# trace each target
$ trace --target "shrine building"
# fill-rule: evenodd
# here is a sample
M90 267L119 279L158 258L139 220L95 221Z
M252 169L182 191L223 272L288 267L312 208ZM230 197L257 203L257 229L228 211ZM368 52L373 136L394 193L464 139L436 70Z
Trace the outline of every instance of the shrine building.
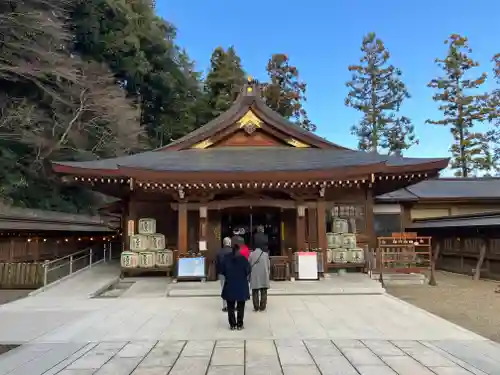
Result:
M327 232L333 232L332 224L336 217L348 219L350 231L355 234L358 248L374 247L376 241L373 222L374 197L400 189L437 175L448 163L448 158L412 158L353 150L331 142L297 126L269 108L261 98L260 88L257 82L249 80L230 109L205 125L185 136L159 149L128 156L85 162L53 162L53 170L72 182L120 199L124 240L134 229L127 223L143 218L156 218L156 231L165 235L168 248L177 250L180 256L191 251L206 250L207 257L212 258L226 236L231 237L234 228L245 228L245 238L251 247L252 233L257 225L263 225L270 240L269 247L271 255L284 255L288 250L327 249Z

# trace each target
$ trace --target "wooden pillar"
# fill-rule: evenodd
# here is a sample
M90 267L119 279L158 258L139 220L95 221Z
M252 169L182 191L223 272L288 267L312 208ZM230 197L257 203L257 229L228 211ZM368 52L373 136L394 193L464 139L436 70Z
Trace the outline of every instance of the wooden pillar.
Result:
M317 207L307 207L307 241L309 245L310 249L319 248L318 237L318 230L317 226L318 222L317 213Z
M303 251L305 248L306 237L305 218L305 207L302 202L297 202L296 214L296 251Z
M317 202L317 221L318 243L318 247L324 250L327 248L326 227L326 203L323 199Z
M178 206L178 231L177 246L179 255L186 255L188 251L188 217L187 202L180 202Z
M373 192L371 188L367 188L366 193L366 232L368 236L369 240L369 248L373 250L376 246L376 241L377 243L374 227L374 213L373 211L374 207L374 203Z
M205 242L205 246L206 246L208 251L207 234L207 228L208 210L206 206L200 206L199 211L199 242Z

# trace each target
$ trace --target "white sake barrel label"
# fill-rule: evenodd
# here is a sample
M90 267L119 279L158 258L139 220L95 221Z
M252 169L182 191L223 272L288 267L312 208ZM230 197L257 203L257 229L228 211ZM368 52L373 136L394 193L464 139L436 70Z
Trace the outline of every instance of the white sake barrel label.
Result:
M344 263L348 262L348 252L344 250L336 250L334 256L334 262L337 263Z
M149 237L141 234L138 234L136 235L131 236L130 241L130 250L135 251L144 251L148 249L149 247Z
M136 268L138 265L138 257L137 253L131 252L123 252L121 255L121 267L126 268Z
M330 249L328 249L327 252L327 262L329 263L333 263L334 259L334 250Z
M334 218L333 221L333 232L338 233L347 233L348 231L348 224L347 220L338 218Z
M139 267L144 268L150 268L154 267L155 263L155 253L149 252L142 252L140 253L139 254Z
M173 265L173 253L170 249L165 251L160 251L156 252L156 266L161 267L168 267Z
M351 234L347 233L343 235L343 243L342 247L349 249L352 249L356 247L356 236L355 234Z
M154 251L160 250L164 250L165 248L165 236L162 234L154 234L149 236L150 238L150 250L156 250Z
M356 248L351 251L351 262L358 263L363 263L364 261L364 250L362 249Z
M343 234L335 233L327 233L327 244L328 248L335 249L333 248L338 248L342 247L343 242L342 235Z
M139 234L152 234L156 233L156 220L152 218L143 218L139 220L138 225L138 230Z

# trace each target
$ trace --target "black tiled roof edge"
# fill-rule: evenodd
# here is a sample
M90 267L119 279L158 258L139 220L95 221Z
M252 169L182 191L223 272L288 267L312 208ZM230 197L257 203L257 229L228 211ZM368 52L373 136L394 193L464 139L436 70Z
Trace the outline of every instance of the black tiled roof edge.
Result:
M442 178L426 180L399 190L381 195L376 197L376 201L383 202L404 202L417 201L423 199L486 199L484 200L500 199L500 178L496 177L473 177L469 178Z

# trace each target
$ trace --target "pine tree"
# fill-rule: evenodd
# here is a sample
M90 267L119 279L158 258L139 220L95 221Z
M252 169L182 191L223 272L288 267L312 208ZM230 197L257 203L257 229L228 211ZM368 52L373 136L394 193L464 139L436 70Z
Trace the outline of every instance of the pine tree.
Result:
M221 47L216 48L212 54L210 62L210 67L205 82L207 95L208 105L211 110L211 114L212 118L217 116L229 109L234 101L237 97L245 80L245 73L242 68L241 64L241 60L237 54L233 46L225 50Z
M455 170L455 176L467 177L481 171L488 171L492 166L492 160L488 148L487 135L482 133L473 131L474 125L478 122L488 121L492 112L488 94L479 95L474 93L485 83L488 73L483 73L475 78L470 78L473 69L480 65L470 57L471 50L467 38L453 33L445 42L448 46L447 56L443 59L436 59L436 63L443 71L443 75L431 80L428 86L437 90L437 93L433 96L433 100L440 103L439 110L443 112L443 118L439 120L426 120L427 123L449 127L454 140L450 148L452 159L450 167Z
M404 100L410 97L405 85L401 79L401 71L389 63L390 54L381 39L377 38L375 33L370 33L363 38L361 50L363 55L358 65L353 65L348 68L352 75L352 79L345 84L350 90L345 100L345 104L363 113L363 117L360 122L351 128L352 134L358 136L358 149L375 151L385 149L392 153L398 153L409 148L417 142L414 132L414 128L409 118L403 116L399 117L398 113Z
M490 163L492 167L497 173L500 172L500 88L495 88L488 98L488 104L490 109L489 118L490 121L493 125L486 135L490 148L491 156L491 161ZM500 84L500 54L496 54L492 59L494 66L493 71L497 84Z
M296 124L309 131L315 131L316 127L309 119L306 111L303 107L302 103L306 101L306 83L299 80L299 70L294 66L290 65L289 59L286 54L273 54L267 65L267 70L270 81L264 85L263 95L266 102L269 107Z

